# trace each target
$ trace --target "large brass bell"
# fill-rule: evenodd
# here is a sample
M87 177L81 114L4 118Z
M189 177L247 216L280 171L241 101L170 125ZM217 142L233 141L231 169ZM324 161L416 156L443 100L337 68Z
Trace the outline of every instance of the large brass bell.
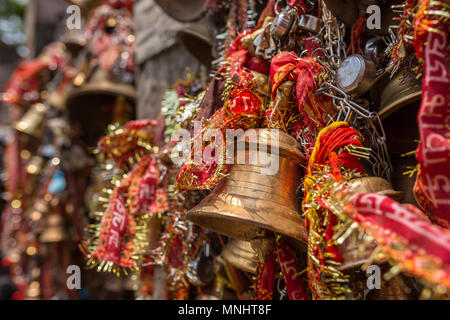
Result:
M192 24L187 27L180 30L177 34L178 40L186 49L189 53L195 57L198 61L206 66L210 66L213 60L212 49L212 30L209 19L206 18L201 21L197 23Z
M295 139L287 134L278 130L264 129L255 129L259 142L259 153L274 161L274 156L278 165L278 170L274 175L263 174L271 165L251 164L247 161L243 164L233 164L229 173L202 202L187 213L187 219L209 230L234 238L248 241L258 237L264 229L270 230L306 242L307 236L307 231L298 210L299 202L296 198L296 192L303 172L300 164L306 161L300 150L299 145ZM239 150L239 146L243 144L245 136L238 139L238 152L245 152L246 160L251 156L250 144L245 144L245 149ZM279 132L279 139L271 138L275 132ZM260 150L267 145L265 153ZM270 147L271 153L267 152Z
M190 22L195 21L199 19L204 15L205 11L206 0L193 0L189 1L181 0L155 0L156 4L158 4L164 11L167 14L176 20L183 22Z
M415 204L413 192L413 187L415 179L403 174L405 172L416 166L416 161L412 153L417 147L417 142L419 139L419 133L417 123L417 114L420 106L421 92L421 82L412 71L406 69L397 72L391 79L387 74L380 77L372 89L372 94L375 104L379 105L379 114L382 121L386 137L387 146L390 154L393 172L392 177L393 187L404 192L403 202Z
M226 262L241 270L254 274L256 273L257 266L259 262L255 252L250 243L251 242L234 239L231 239L227 245L222 251L222 255Z
M367 262L377 245L373 239L367 235L356 230L354 230L343 242L339 247L339 250L343 258L343 263L337 268L340 270L348 270L362 265ZM388 181L379 177L362 177L350 180L348 184L351 190L363 193L376 193L385 195L398 200L404 193L393 190L392 187Z
M58 242L64 241L68 239L68 234L66 229L65 231L64 221L63 217L59 214L53 213L48 216L46 220L44 229L40 236L40 241L45 243Z

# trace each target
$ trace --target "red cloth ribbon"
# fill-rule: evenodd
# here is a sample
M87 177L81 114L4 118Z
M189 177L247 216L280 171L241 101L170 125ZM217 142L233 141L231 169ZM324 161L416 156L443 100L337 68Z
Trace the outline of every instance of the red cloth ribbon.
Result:
M352 201L346 204L345 211L361 226L385 249L389 256L395 260L406 270L413 274L450 288L450 231L431 223L423 213L412 205L403 205L381 194L357 194Z
M289 7L297 9L298 14L301 15L305 14L307 10L306 6L305 5L302 0L287 0L286 2Z
M126 204L126 198L124 194L126 190L122 187L114 190L109 202L108 207L101 221L100 233L97 247L90 257L101 261L109 261L121 267L133 267L136 265L134 260L132 258L132 252L133 244L131 236L134 232L135 226L135 222L131 215L127 215Z
M275 255L271 252L270 252L267 259L266 263L258 263L257 269L257 273L256 275L254 289L255 287L255 300L271 300L272 298L274 285L275 275Z
M417 56L423 60L422 100L417 119L420 137L420 141L416 155L419 164L419 168L414 190L417 202L430 216L433 221L446 228L450 228L450 151L449 128L450 111L449 98L449 89L450 77L447 64L449 60L448 31L448 23L433 24L434 21L439 21L437 16L423 13L444 10L440 5L430 7L428 1L423 1L421 10L417 13L415 24L415 33L414 44Z
M310 298L300 276L299 275L300 271L293 252L291 248L282 240L277 240L277 248L278 260L282 269L283 275L286 285L287 292L290 300L310 300Z
M128 193L129 212L132 214L142 214L149 213L150 209L156 198L156 187L158 180L158 175L155 163L155 160L153 156L145 156L135 165L129 175L131 181Z

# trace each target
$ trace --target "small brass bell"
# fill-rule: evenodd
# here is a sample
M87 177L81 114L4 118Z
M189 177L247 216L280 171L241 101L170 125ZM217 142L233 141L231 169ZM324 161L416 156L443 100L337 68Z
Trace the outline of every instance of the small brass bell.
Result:
M388 196L395 200L399 200L402 196L404 192L393 190L391 185L386 179L379 177L374 177L362 177L353 179L349 181L349 185L350 189L363 193L376 193Z
M40 241L45 243L58 242L64 241L68 239L68 235L66 230L65 230L63 218L61 214L53 213L47 217L44 229L40 236Z
M190 22L198 20L203 16L205 12L206 0L193 0L189 1L181 0L155 0L156 4L158 4L164 11L167 14L173 18L178 21L185 22Z
M40 174L42 168L44 164L44 160L41 156L35 155L33 156L32 156L30 160L27 164L26 169L27 173L31 175L36 175Z
M210 66L213 60L212 49L212 28L208 18L206 18L201 21L190 25L186 28L182 29L178 31L177 36L179 41L186 49L189 53L195 57L198 61L206 66Z
M212 288L200 294L196 297L196 300L235 300L236 298L232 291L229 290L226 286L227 279L225 267L225 262L222 257L219 256L214 259L214 268L215 280L214 284Z
M42 125L44 121L46 113L49 107L42 103L37 103L32 105L29 110L25 113L19 122L15 126L16 130L20 132L25 134L30 135L36 138L40 138L43 133L43 127Z
M64 111L65 107L65 100L66 100L64 92L53 91L49 96L48 101L50 105L58 109L59 110Z
M147 237L148 245L148 249L154 249L156 246L160 238L161 234L161 220L156 216L151 218L148 221L148 228Z
M235 267L241 270L254 274L256 274L256 272L258 261L256 254L251 245L250 242L235 239L231 239L225 248L223 249L222 254L223 258L229 263Z
M83 35L82 31L77 29L72 29L74 30L68 30L64 33L62 37L62 41L64 44L67 50L71 55L72 57L76 57L85 46L86 46L87 42Z
M306 161L300 150L299 145L295 139L287 134L278 130L264 129L255 129L259 142L259 153L272 161L274 155L279 168L275 174L264 174L264 170L268 169L269 165L247 164L233 164L228 177L223 178L213 191L196 206L187 213L187 219L209 230L237 239L249 241L259 236L261 229L266 229L298 239L306 242L307 236L307 231L298 210L299 202L296 198L296 191L303 173L300 164ZM245 150L246 159L250 158L249 144L246 144ZM272 137L274 132L280 133L278 139ZM266 152L261 151L263 145L265 145ZM237 141L246 141L241 137ZM270 146L271 152L267 152Z
M358 268L365 263L370 257L373 251L377 246L376 242L369 236L354 229L338 248L343 258L343 263L337 268L340 270L347 270L358 267ZM395 191L387 180L379 177L363 177L349 180L349 189L363 193L376 193L385 195L395 199L397 199L402 196L402 192Z

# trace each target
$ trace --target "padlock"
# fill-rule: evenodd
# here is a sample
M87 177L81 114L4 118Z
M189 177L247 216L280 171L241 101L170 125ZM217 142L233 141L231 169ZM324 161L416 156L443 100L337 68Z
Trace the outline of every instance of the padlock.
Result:
M386 45L382 38L378 37L373 37L366 41L364 48L364 55L368 58L372 60L375 64L378 64L379 62Z
M255 39L253 43L255 48L255 55L260 56L267 60L272 58L275 55L276 51L276 47L275 42L271 35L270 31L272 23L273 22L268 22L270 23L267 23L262 32L259 33Z
M281 40L287 36L291 31L294 25L296 18L297 11L294 9L287 9L276 16L271 26L270 31L272 37L276 40Z
M313 33L318 33L320 27L318 18L312 15L305 14L299 16L299 20L297 24L297 25L299 29Z
M359 54L355 54L347 57L340 66L337 72L337 85L347 93L361 95L368 91L376 81L376 70L374 62L366 58Z

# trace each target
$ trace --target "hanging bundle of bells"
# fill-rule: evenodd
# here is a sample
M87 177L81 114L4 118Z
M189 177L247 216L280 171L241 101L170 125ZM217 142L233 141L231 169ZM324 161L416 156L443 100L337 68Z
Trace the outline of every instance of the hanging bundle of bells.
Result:
M450 288L449 209L448 127L444 122L448 114L448 74L434 66L444 66L449 53L445 43L448 32L448 8L439 1L383 1L381 27L375 31L366 27L366 7L356 1L346 1L353 10L343 10L332 1L267 1L265 8L257 8L255 1L212 1L186 3L179 1L155 1L170 15L180 21L201 21L178 33L179 40L203 63L212 67L213 76L209 84L195 86L191 78L166 93L162 111L163 123L135 122L116 128L99 142L99 148L112 167L119 169L121 177L111 180L114 186L104 194L106 211L100 210L88 256L103 271L162 264L168 272L168 285L172 298L182 299L190 297L189 286L196 286L198 299L232 299L227 290L233 288L239 297L244 286L254 299L336 299L436 297L442 298ZM364 279L358 279L357 272L377 263L386 275L383 290L364 295ZM178 129L186 129L191 135L187 149L191 151L182 164L170 160L178 156L177 142L168 138ZM160 219L155 232L159 238L149 250L139 231L148 229L145 223L156 216ZM427 288L422 293L411 290L418 280ZM95 70L109 71L99 59ZM141 197L142 188L152 191L149 198ZM241 280L238 275L252 273L255 278ZM127 92L116 89L114 94L130 97Z

